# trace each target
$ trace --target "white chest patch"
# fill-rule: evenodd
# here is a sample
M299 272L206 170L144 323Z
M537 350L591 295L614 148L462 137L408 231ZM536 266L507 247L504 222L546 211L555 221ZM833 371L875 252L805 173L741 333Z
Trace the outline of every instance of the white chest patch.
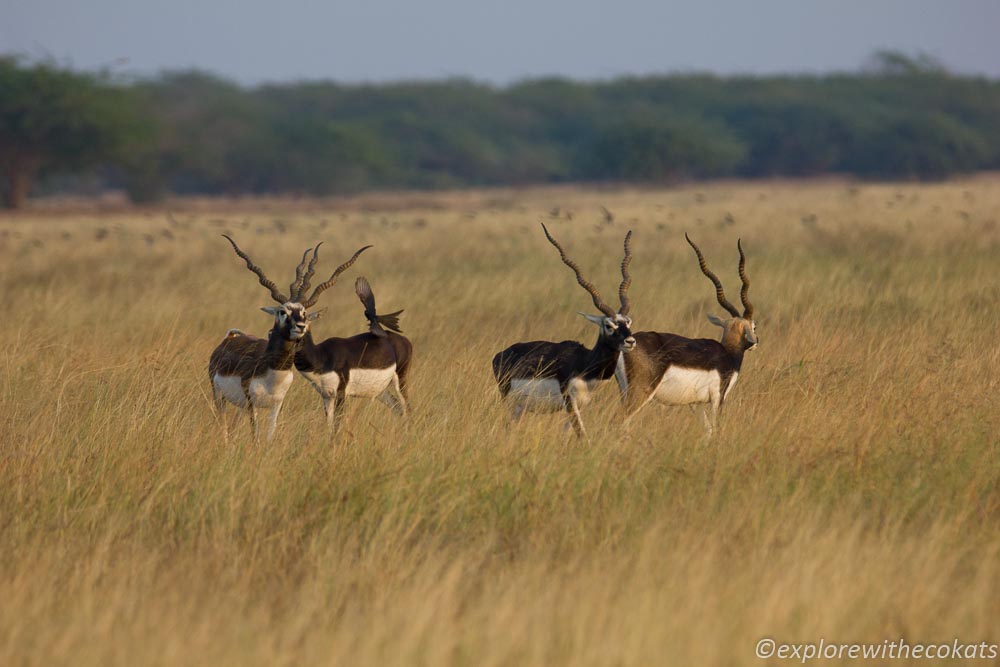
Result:
M713 398L718 395L720 384L720 375L718 371L671 367L666 372L656 390L655 395L656 400L669 405L681 405L705 403L713 402Z
M512 379L508 397L524 408L534 412L552 412L565 409L564 402L558 381L554 379Z
M321 396L328 397L335 395L340 384L340 377L336 372L332 372L324 374L308 372L301 372L302 376L312 385Z
M363 369L355 368L350 371L346 392L346 396L367 397L376 397L388 388L396 371L396 364L384 369Z
M249 383L248 392L254 405L258 407L271 407L282 402L289 388L294 377L292 370L269 370L265 375L253 378Z
M222 395L229 402L239 407L247 407L247 401L240 376L226 376L215 374L213 377L213 384L216 395Z

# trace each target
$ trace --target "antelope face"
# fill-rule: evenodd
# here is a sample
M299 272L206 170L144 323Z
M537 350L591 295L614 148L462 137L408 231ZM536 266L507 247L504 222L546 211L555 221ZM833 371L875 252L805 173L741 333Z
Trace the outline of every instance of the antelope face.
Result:
M614 317L598 316L583 314L584 317L601 328L601 336L613 346L617 351L626 352L630 351L635 347L636 342L631 331L632 319L619 314Z
M287 340L296 341L304 337L308 331L311 321L319 317L321 312L309 313L303 305L293 302L287 302L279 306L262 307L263 311L274 316L275 320L275 326Z
M759 341L756 332L756 325L754 320L741 317L735 317L724 320L710 314L708 318L710 322L723 329L722 342L728 346L746 351L754 349Z

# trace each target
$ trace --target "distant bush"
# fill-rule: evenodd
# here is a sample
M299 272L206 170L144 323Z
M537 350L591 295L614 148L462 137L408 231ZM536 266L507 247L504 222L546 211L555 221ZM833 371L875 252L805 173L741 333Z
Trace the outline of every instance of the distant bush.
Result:
M586 166L581 175L585 178L627 181L667 181L690 178L707 178L731 175L737 171L747 154L746 146L725 126L695 118L681 119L665 117L655 119L621 120L600 129L592 143L587 146L583 156Z
M970 172L987 165L990 151L982 134L939 112L909 114L880 123L857 137L856 145L845 164L846 169L862 177L889 178L941 179L953 174Z

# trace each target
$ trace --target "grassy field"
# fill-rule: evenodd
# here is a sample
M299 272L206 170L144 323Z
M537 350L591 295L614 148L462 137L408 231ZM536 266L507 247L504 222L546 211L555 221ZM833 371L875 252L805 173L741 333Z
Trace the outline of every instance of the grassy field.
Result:
M759 637L788 642L1000 642L1000 344L1000 178L985 177L939 185L728 183L667 190L537 190L378 196L318 201L179 202L168 211L40 208L0 218L0 339L0 665L753 665ZM761 343L747 358L715 439L704 442L700 417L686 409L648 406L626 437L618 427L617 389L606 385L583 413L591 438L579 442L565 432L561 415L531 416L511 428L492 381L490 358L512 342L540 338L594 342L596 329L574 313L593 306L540 232L544 220L609 299L614 296L624 230L635 229L632 297L635 328L717 337L704 315L721 312L682 235L690 231L736 301L736 238L745 244ZM243 421L227 445L211 412L207 357L230 326L264 334L271 320L257 309L271 301L219 235L227 230L284 287L303 248L324 239L319 273L327 273L361 244L376 244L319 302L330 309L313 327L319 337L359 333L366 325L351 286L356 275L368 276L384 311L405 308L402 326L415 345L410 419L398 420L382 404L354 401L343 437L327 438L318 395L299 377L289 392L275 442L255 446ZM601 205L615 213L614 224L604 224Z

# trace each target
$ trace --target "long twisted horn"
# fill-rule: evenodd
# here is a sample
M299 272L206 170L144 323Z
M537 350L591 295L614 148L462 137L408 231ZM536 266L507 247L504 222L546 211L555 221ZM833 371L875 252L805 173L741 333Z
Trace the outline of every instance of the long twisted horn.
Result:
M722 285L716 275L708 269L706 262L700 250L685 232L685 237L687 241L696 252L701 270L715 285L717 299L720 305L734 317L740 317L739 311L726 299Z
M622 281L619 287L619 297L621 305L618 313L623 316L627 316L630 309L630 301L627 294L632 279L629 271L629 267L632 260L632 255L630 243L633 231L629 230L626 235L624 243L624 257L621 264Z
M276 301L281 304L285 304L288 300L278 289L274 282L267 278L262 269L254 264L248 255L241 250L232 238L224 234L222 236L230 242L237 255L245 261L247 268L257 275L261 285L269 289L272 297Z
M312 257L309 263L299 288L299 293L297 298L301 298L302 294L307 293L311 285L311 278L313 277L315 270L315 266L318 259L318 249L324 243L321 241L314 247Z
M351 258L339 266L327 281L318 285L307 300L301 303L306 308L312 307L323 292L334 284L341 273L351 267L362 253L373 246L368 245L357 250Z
M583 277L577 264L569 259L561 245L551 236L543 222L542 224L543 230L548 240L559 252L562 261L575 272L578 283L586 290L590 293L594 304L602 313L609 317L614 318L615 312L604 302L595 286Z
M739 274L742 281L741 296L741 301L744 307L743 318L753 320L753 304L749 301L747 297L750 286L750 282L747 277L745 271L746 260L741 243L741 239L738 239L738 247L740 256L739 269Z
M289 288L289 297L291 301L297 301L300 295L303 277L303 270L306 264L306 261L312 248L307 248L304 253L300 262L295 269L295 278Z

